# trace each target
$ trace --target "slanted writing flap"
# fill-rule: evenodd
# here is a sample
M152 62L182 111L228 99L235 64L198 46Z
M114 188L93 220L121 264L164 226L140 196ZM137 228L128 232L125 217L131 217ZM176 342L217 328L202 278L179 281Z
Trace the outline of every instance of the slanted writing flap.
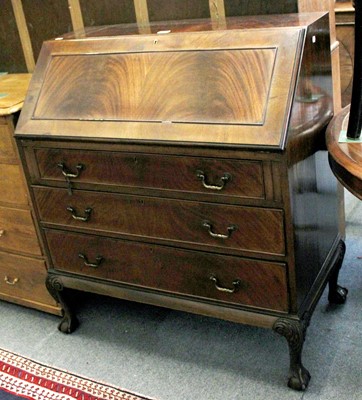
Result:
M240 49L201 51L183 51L88 55L55 56L51 59L33 117L37 119L90 120L101 120L198 123L245 124L263 124L265 116L276 54L276 48L268 49Z
M92 138L141 141L259 146L280 148L284 144L299 69L306 27L286 27L254 29L242 29L242 17L239 29L223 30L187 32L177 32L164 35L154 34L56 40L46 42L43 46L16 133L34 136Z

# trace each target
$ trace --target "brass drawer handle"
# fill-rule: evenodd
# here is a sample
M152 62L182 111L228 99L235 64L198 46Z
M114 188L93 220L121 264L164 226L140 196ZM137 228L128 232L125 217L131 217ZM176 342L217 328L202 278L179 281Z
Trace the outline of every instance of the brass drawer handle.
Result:
M212 185L214 184L208 184L206 181L207 179L204 172L200 170L197 170L196 173L197 178L202 181L202 185L206 188L212 190L222 190L225 186L227 182L231 180L232 175L228 173L224 173L224 175L220 178L219 183Z
M233 288L231 289L220 286L219 281L214 275L211 275L210 278L211 281L214 282L215 288L219 291L227 293L236 293L239 289L241 284L241 280L239 279L237 279L232 282Z
M97 268L98 268L104 259L102 256L97 256L96 258L96 262L94 263L89 262L87 256L84 254L80 253L78 254L79 258L80 258L84 260L84 265L88 267Z
M0 237L4 236L5 232L5 230L4 229L0 229Z
M14 285L20 280L17 278L15 278L11 280L7 277L9 276L5 276L4 280L6 284L10 285Z
M237 225L235 225L233 224L227 227L228 234L222 234L213 232L213 228L212 224L208 221L203 221L202 226L208 230L209 235L215 238L218 238L227 239L231 237L232 233L238 229Z
M75 166L76 170L77 170L75 173L71 172L64 162L61 162L56 165L61 169L62 174L67 178L78 178L81 172L84 168L84 165L80 164L80 163Z
M85 216L79 216L78 217L77 212L73 207L69 206L68 205L67 209L72 215L73 219L81 221L86 222L89 220L92 210L92 208L88 208L84 210L84 212Z

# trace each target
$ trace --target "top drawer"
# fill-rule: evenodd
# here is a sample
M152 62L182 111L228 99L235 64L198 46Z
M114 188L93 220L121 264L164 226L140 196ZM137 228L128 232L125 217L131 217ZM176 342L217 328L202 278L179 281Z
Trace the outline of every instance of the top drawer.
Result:
M142 188L181 192L208 193L221 196L235 196L244 198L265 199L264 175L262 161L234 160L154 154L99 151L39 148L34 150L39 176L32 176L33 183L44 183L44 180L62 182L71 181L74 186L85 184L105 185L135 188Z

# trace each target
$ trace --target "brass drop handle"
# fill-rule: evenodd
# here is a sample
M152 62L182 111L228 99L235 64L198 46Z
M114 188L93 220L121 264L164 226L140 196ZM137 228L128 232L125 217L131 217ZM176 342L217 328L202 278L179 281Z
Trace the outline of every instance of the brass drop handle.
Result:
M5 232L5 230L4 229L0 229L0 237L4 236Z
M231 234L238 229L237 225L231 224L233 225L228 226L227 229L228 233L226 234L222 234L213 232L213 228L212 224L208 221L203 221L202 226L208 230L209 235L215 238L227 239L230 238Z
M65 179L74 178L78 178L81 172L84 168L84 165L79 163L75 167L77 171L75 173L71 172L64 162L61 162L56 165L61 169L62 174L67 178Z
M237 279L232 282L233 288L231 289L220 286L219 281L214 275L211 275L210 278L211 281L214 282L215 288L219 291L227 293L236 293L239 289L241 284L241 280L239 279Z
M14 285L20 280L17 278L15 278L11 280L7 277L9 276L5 276L4 280L6 284L10 285Z
M207 180L205 173L201 170L197 170L196 173L197 178L202 181L202 185L207 189L214 190L222 190L225 186L227 182L231 180L232 175L228 173L224 173L224 175L220 178L219 183L215 184L210 184L206 182Z
M94 268L98 268L104 259L102 256L97 256L96 258L96 262L94 263L89 262L87 257L85 254L81 253L78 254L79 258L80 258L84 260L84 265L88 267Z
M88 208L84 210L84 216L79 216L78 217L77 212L73 207L69 206L68 205L67 209L72 215L73 219L81 221L86 222L89 220L92 210L92 208Z

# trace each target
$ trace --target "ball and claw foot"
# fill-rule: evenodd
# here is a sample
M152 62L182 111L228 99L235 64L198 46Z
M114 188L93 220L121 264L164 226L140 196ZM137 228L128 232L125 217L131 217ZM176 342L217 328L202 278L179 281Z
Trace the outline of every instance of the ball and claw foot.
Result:
M329 291L328 300L331 304L344 304L347 298L348 290L349 289L337 285L335 289Z
M68 334L72 333L78 326L78 320L74 317L72 317L65 315L62 320L59 324L58 326L58 330L63 333Z
M292 371L289 378L288 385L292 389L300 391L304 391L307 387L311 378L311 376L308 370L301 365L297 370Z

